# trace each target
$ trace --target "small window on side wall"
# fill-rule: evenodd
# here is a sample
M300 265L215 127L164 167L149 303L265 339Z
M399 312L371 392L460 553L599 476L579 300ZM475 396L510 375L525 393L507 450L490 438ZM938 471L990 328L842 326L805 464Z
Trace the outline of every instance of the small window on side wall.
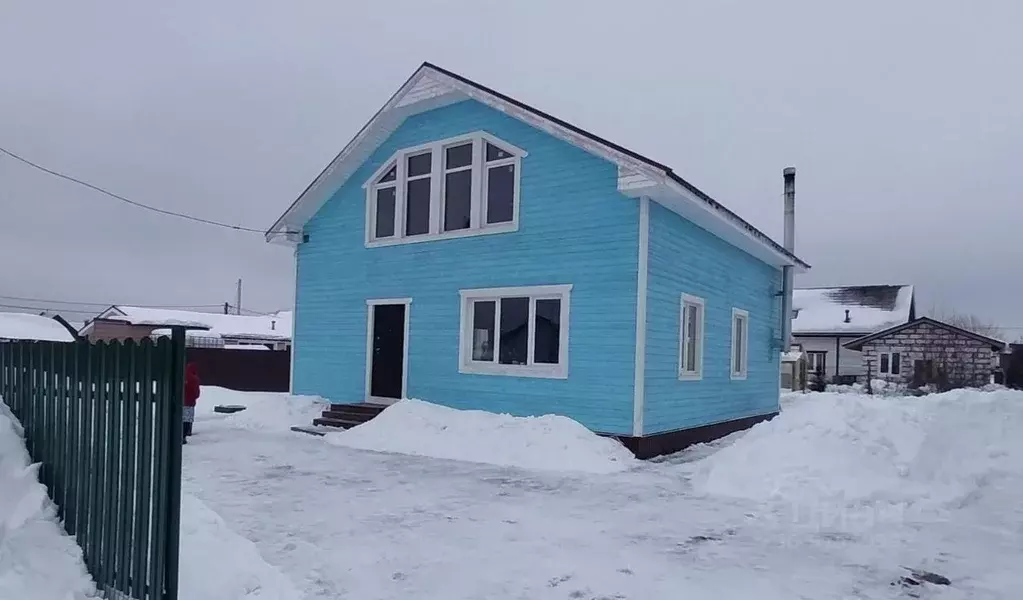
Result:
M748 326L749 316L748 312L740 309L733 308L732 317L731 373L731 379L746 379L748 371Z
M462 324L459 371L464 373L551 378L567 378L568 317L570 285L553 285L512 288L496 288L461 291L461 303Z
M680 356L679 379L695 380L702 378L704 314L704 299L684 294L681 297L680 328Z
M901 374L901 354L898 352L884 352L879 355L879 373L884 374L897 375Z

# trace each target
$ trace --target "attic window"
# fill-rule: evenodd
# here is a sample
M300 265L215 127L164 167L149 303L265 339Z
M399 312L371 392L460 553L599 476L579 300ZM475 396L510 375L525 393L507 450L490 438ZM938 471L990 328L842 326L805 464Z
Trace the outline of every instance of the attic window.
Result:
M398 151L367 181L367 211L366 246L386 245L513 231L518 229L519 182L522 158L525 152L482 131Z

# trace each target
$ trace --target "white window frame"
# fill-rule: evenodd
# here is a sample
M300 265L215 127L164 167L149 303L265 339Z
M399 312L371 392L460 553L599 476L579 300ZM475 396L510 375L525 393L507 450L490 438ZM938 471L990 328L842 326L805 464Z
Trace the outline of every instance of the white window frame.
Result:
M703 298L682 293L680 303L679 357L678 376L679 380L701 380L703 372L703 362L705 337L704 333L705 319L705 302ZM695 371L689 371L685 369L688 357L686 353L688 345L686 341L686 335L688 331L687 313L686 306L697 306L699 319L696 330L697 338L695 348Z
M404 305L404 337L402 378L401 387L401 400L408 397L407 381L408 383L409 348L410 316L412 297L404 298L375 298L366 300L367 310L367 323L365 363L365 379L364 396L367 402L382 404L392 404L400 399L372 396L371 392L372 386L373 332L374 328L375 307L379 305Z
M557 379L567 379L568 375L571 284L471 289L460 290L459 373ZM509 365L499 363L500 339L500 299L510 297L526 297L530 299L527 339L527 365ZM561 312L559 336L559 359L557 364L533 363L536 316L535 307L537 300L558 299L561 303ZM472 350L473 304L477 301L495 301L495 322L494 357L493 362L472 360Z
M366 233L367 239L392 240L400 237L400 232L397 228L404 225L401 217L404 213L398 205L402 197L398 189L400 168L393 160L388 162L377 172L367 185L367 224ZM395 192L395 227L391 236L383 238L376 238L377 193L380 189L394 188ZM386 182L378 182L392 167L397 169L395 180Z
M396 245L518 231L519 225L521 163L527 152L484 131L475 132L402 149L385 161L368 179L363 186L366 191L366 214L365 247L373 247ZM444 232L443 214L444 186L447 171L445 149L469 142L473 143L473 154L471 183L470 228ZM405 235L406 226L407 158L426 152L432 153L430 178L431 183L430 224L429 233L410 236ZM512 218L509 223L486 224L486 178L491 168L513 164L515 169ZM376 239L376 192L378 188L391 186L391 182L380 184L376 183L391 167L397 165L396 180L395 234L390 237ZM485 163L485 147L488 142L511 154L508 158ZM425 178L425 175L413 179Z
M383 239L390 241L396 238L410 240L430 235L433 231L433 225L434 217L432 213L436 210L434 199L438 195L436 190L437 184L435 175L438 168L436 152L420 150L406 153L402 158L404 169L398 175L404 177L398 180L400 184L398 201L402 203L403 225L400 232L396 230L395 236ZM408 187L411 182L425 180L430 182L430 214L427 232L416 234L408 234L406 230L407 225ZM408 159L424 155L429 155L431 160L430 165L430 171L426 174L412 176L408 174ZM396 213L396 222L398 221Z
M824 363L822 371L826 375L827 363L828 351L814 351L806 351L807 359L807 368L809 373L815 374L817 371L814 365L814 358L821 357Z
M749 312L747 311L733 307L730 325L730 335L731 339L730 350L730 378L733 380L747 380L748 372L749 338ZM741 318L742 326L742 336L743 344L740 350L740 359L741 364L737 365L735 360L736 352L736 321Z
M888 375L901 375L903 366L901 359L901 352L896 351L896 352L889 351L887 352L880 352L878 360L878 373ZM899 373L893 373L893 357L898 355L900 365ZM888 356L888 367L885 371L881 369L882 362L881 360L881 356Z

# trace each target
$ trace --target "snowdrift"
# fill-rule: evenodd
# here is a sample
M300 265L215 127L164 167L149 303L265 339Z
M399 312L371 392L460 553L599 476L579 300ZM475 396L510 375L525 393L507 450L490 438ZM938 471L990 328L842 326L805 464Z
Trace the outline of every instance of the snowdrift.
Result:
M959 509L972 504L1013 513L1012 499L1023 491L1023 392L1006 390L989 391L960 390L938 395L919 397L877 397L848 393L806 394L800 401L790 399L780 416L752 428L748 433L712 455L687 467L693 469L693 482L698 491L763 501L779 500L805 506L844 506L894 504L925 510Z
M181 599L198 600L300 600L302 595L289 578L263 560L254 544L231 530L221 517L191 493L182 493L179 583L179 595Z
M202 386L201 394L196 407L196 418L207 422L203 426L228 427L238 429L287 432L292 425L308 425L327 408L326 401L318 397L308 396L295 396L284 393L262 392L240 392L216 386ZM228 415L214 412L214 407L221 404L228 405L234 404L246 406L246 410Z
M410 398L392 405L371 421L343 432L326 435L328 443L354 448L534 469L607 473L628 469L636 463L634 456L617 441L598 436L574 420L562 416L518 417L475 410L457 410Z
M45 487L38 480L38 464L33 465L23 442L23 428L0 399L0 599L76 600L91 597L95 590L95 586L84 565L81 551L72 538L66 535L56 519L56 510L49 498Z

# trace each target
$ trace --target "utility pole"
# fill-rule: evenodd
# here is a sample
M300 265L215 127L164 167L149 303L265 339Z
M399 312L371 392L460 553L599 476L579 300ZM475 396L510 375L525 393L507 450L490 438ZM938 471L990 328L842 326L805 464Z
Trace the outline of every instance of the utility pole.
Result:
M236 311L236 315L241 315L242 293L242 280L240 277L237 282L237 291L235 311Z

